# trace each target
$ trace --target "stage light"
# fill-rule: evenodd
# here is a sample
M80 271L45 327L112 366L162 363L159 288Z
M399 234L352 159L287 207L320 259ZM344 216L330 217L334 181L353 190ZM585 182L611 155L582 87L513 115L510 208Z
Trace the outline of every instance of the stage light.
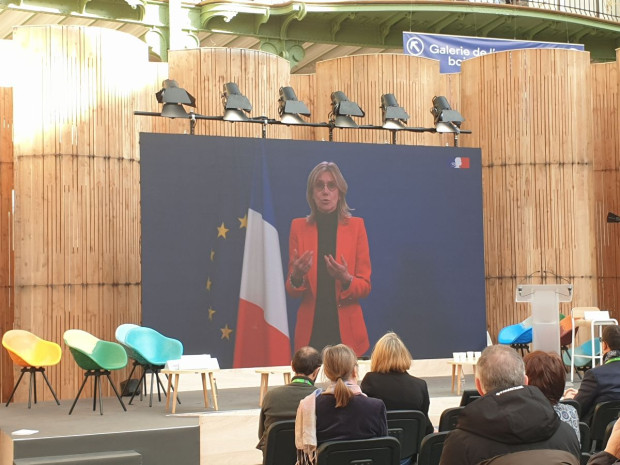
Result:
M383 94L381 97L381 107L383 118L383 128L393 130L403 129L406 125L409 116L403 108L399 106L394 94Z
M609 212L607 216L607 222L610 223L620 223L620 216L617 215L611 212Z
M281 87L279 91L280 98L278 99L279 105L278 111L282 123L289 125L290 124L304 124L305 122L299 115L310 116L311 113L304 102L298 100L293 88L288 86L286 87Z
M243 112L249 113L252 109L252 105L247 97L244 96L240 91L236 83L230 82L225 84L224 85L224 91L222 94L222 102L225 110L223 119L227 121L248 121L248 117Z
M462 115L457 111L452 109L446 98L443 96L435 96L432 101L434 106L430 110L434 117L434 122L437 132L442 133L459 133L461 123L465 121Z
M365 113L359 106L357 103L348 100L347 96L341 91L336 91L331 94L332 106L332 111L330 114L330 122L334 127L345 128L357 128L358 126L351 117L352 116L364 117Z
M162 116L174 119L175 118L188 118L188 115L183 106L184 104L195 108L195 98L184 89L179 87L177 82L175 80L167 79L162 82L163 88L155 94L158 102L163 104L161 115Z

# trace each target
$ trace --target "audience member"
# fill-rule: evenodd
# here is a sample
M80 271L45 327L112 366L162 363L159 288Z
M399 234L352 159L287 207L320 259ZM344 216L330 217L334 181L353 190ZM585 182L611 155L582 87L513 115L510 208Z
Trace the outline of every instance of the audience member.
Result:
M528 385L538 387L551 404L561 420L569 424L580 439L579 422L579 416L576 409L572 406L565 404L559 402L563 394L566 380L566 373L563 362L557 353L548 353L541 351L535 351L526 355L523 359L525 366L525 372L528 378Z
M369 396L383 400L387 410L418 410L423 412L427 418L426 434L433 433L433 426L428 416L430 401L426 381L411 375L406 371L411 367L412 359L410 352L395 332L389 332L378 340L372 352L370 372L365 375L361 383L362 391Z
M314 384L321 365L321 356L317 350L308 346L299 349L294 355L291 366L295 375L289 384L271 389L264 396L260 413L258 435L260 439L257 448L264 451L265 439L265 433L272 423L283 420L294 419L300 400L316 390Z
M361 390L357 383L358 370L356 354L351 348L343 344L325 347L322 356L324 373L331 383L325 391L316 391L302 400L297 411L295 430L296 447L299 451L298 465L315 464L317 459L316 452L317 446L327 441L340 440L365 439L387 435L386 405L380 400L367 397Z
M616 325L604 326L602 334L601 348L603 355L603 364L587 371L584 376L578 391L572 388L567 390L564 394L564 398L573 398L578 401L581 407L581 420L590 423L596 404L605 401L620 400L620 363L615 363L620 361L620 326Z
M447 437L439 465L473 465L496 456L524 450L545 449L554 449L567 451L580 458L580 448L578 439L571 427L560 420L548 401L537 387L528 386L523 361L516 351L507 346L494 345L486 348L478 360L475 379L476 387L482 397L466 406L460 414L456 428Z
M593 455L586 464L590 465L620 465L620 421L616 421L614 427L604 450Z

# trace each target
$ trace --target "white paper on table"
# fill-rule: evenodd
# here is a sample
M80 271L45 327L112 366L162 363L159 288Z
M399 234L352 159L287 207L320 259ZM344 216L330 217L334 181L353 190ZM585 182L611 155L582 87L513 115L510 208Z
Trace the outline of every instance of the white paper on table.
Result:
M22 429L11 432L13 433L11 434L14 435L20 435L18 436L25 435L30 435L35 434L39 432L38 430Z

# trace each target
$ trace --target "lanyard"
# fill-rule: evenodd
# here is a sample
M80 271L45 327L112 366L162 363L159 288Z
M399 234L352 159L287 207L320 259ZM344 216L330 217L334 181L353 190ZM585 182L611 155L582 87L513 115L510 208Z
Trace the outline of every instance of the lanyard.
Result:
M613 357L615 358L611 358L604 363L606 364L614 362L619 361L620 361L620 357Z

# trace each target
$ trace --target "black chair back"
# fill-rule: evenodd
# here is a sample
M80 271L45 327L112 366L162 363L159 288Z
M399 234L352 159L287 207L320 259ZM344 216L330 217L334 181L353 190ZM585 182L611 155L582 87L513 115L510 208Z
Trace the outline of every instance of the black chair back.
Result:
M579 422L580 439L581 445L581 452L589 452L591 449L591 436L590 429L587 423L583 422Z
M575 408L579 417L581 417L581 405L576 400L572 399L564 399L559 402L563 404L569 405Z
M475 400L476 400L481 397L480 393L477 390L473 389L471 390L464 390L462 394L460 405L462 407L463 407Z
M446 431L444 432L432 433L425 436L421 443L417 465L439 465L441 456L443 449L444 443L450 431Z
M387 412L388 434L398 440L400 444L400 458L402 459L410 457L418 453L421 441L425 434L426 428L426 417L423 412L416 410L393 410Z
M358 440L336 441L331 441L321 444L318 448L317 465L400 465L400 445L397 439L391 436Z
M457 424L458 418L461 412L465 407L452 407L444 410L440 416L439 429L440 432L449 431L455 429Z
M601 449L605 449L608 441L612 433L613 428L615 425L617 420L613 420L607 425L603 441L601 445Z
M592 452L603 450L603 443L607 426L610 422L617 419L620 412L620 401L607 401L596 404L590 427L592 442Z
M266 432L265 449L263 460L263 465L295 465L297 457L297 450L295 444L295 420L285 420L272 423Z

